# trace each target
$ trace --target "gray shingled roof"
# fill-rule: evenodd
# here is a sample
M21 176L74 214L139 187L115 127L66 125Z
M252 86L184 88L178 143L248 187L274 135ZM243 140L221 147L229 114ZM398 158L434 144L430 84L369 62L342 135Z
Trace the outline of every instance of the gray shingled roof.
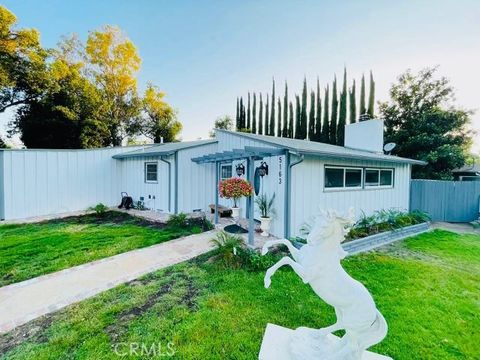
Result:
M217 129L216 131L224 132L230 134L244 137L259 141L287 149L300 154L326 157L333 158L345 158L363 160L371 160L398 163L405 163L421 165L425 165L426 163L422 161L377 153L368 151L360 150L339 146L305 140L285 138L271 136L221 130Z
M174 142L162 144L150 145L146 145L143 149L127 152L119 154L113 156L113 158L118 159L151 156L166 156L174 154L177 151L184 149L200 146L216 143L218 141L214 139L210 139L206 140L202 140L181 142Z

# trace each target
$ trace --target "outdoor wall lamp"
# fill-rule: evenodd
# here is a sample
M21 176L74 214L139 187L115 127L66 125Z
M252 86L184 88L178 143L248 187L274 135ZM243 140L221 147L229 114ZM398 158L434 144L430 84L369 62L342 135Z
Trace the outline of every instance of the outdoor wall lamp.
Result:
M263 176L268 175L268 165L267 163L263 161L260 165L258 169L259 169L259 174L261 177L265 177Z
M240 177L245 174L245 165L244 167L243 163L241 163L236 165L236 174Z

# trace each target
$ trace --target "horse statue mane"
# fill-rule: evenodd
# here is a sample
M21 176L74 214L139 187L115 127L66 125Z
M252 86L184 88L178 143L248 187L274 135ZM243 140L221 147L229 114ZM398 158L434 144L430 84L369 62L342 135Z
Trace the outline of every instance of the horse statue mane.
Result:
M291 266L305 284L309 284L317 295L328 304L334 307L337 319L336 324L320 329L314 329L302 327L296 329L291 337L289 346L291 358L301 360L327 359L332 360L361 360L366 349L382 341L386 335L388 330L387 324L382 314L378 311L371 295L363 284L352 278L341 266L341 261L347 254L341 246L349 229L355 222L354 208L350 208L346 216L331 210L325 211L321 210L314 220L307 238L307 243L300 249L295 248L290 241L285 239L268 241L263 247L262 254L266 254L271 246L282 244L288 248L292 257L286 256L266 271L264 282L266 288L270 287L273 274L281 267L287 265ZM332 333L339 330L345 330L345 334L339 341Z

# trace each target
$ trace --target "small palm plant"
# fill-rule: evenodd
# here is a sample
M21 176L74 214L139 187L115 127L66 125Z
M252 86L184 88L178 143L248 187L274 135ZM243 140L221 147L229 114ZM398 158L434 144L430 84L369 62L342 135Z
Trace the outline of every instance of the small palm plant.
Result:
M262 218L268 218L275 214L275 209L274 211L273 205L275 198L275 192L270 199L266 196L268 195L262 194L257 197L256 196L255 202L257 205L260 212Z

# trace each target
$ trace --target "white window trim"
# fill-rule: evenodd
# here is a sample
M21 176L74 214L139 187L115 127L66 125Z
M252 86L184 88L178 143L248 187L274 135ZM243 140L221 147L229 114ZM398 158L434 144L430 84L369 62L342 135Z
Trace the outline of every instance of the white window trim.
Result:
M365 172L364 179L363 178L364 187L366 190L375 189L390 189L394 187L394 176L395 172L393 168L365 168ZM378 185L367 185L365 179L367 170L378 171ZM392 175L392 178L391 176L392 181L391 185L380 185L381 176L380 175L381 171L390 171Z
M229 163L224 163L220 165L220 180L223 181L230 178L234 177L233 168L233 163L231 162ZM231 177L226 178L222 177L223 172L222 169L224 167L230 167L231 169Z
M349 191L372 190L386 189L390 189L394 188L395 180L395 168L369 167L357 167L353 166L331 165L324 165L324 178L323 191L326 192ZM326 169L344 169L343 178L344 187L326 187L325 181L326 177ZM361 170L361 186L355 187L346 187L346 171L344 171L349 169L354 170ZM378 185L366 185L365 180L367 170L373 170L378 171ZM390 171L392 174L392 185L380 185L380 170Z
M148 184L157 184L158 182L159 173L158 162L156 161L146 161L144 164L144 182ZM157 177L156 175L157 180L148 180L147 177L147 169L148 165L152 165L155 164L157 169L156 173Z
M332 166L326 165L324 168L324 191L326 192L339 191L355 191L362 190L363 188L364 175L364 170L362 167L340 166ZM326 177L326 170L329 169L342 169L343 171L343 186L341 187L326 187L325 181ZM350 187L345 186L346 182L346 170L360 170L361 172L361 182L360 186Z

